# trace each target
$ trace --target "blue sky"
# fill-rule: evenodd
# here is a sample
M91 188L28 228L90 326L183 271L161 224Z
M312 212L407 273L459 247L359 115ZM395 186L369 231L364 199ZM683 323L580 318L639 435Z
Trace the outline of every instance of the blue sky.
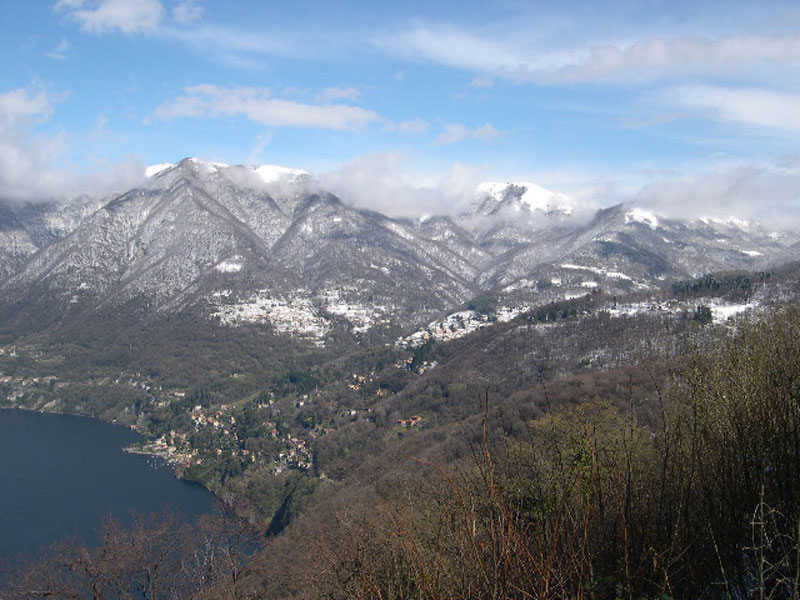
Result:
M248 2L233 0L4 0L0 5L0 47L6 59L0 78L0 194L17 199L125 188L147 164L176 161L187 156L237 164L276 164L302 168L327 177L359 204L395 213L424 207L443 212L479 180L530 180L594 207L629 199L675 215L726 214L777 221L800 211L800 10L796 2L521 2Z

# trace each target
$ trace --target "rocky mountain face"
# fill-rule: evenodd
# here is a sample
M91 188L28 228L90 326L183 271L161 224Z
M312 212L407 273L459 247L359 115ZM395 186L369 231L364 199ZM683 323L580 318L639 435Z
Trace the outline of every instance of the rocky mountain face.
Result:
M4 280L20 269L27 258L33 255L36 251L69 234L90 214L97 210L104 204L104 200L84 196L63 203L5 203L0 200L0 281Z
M311 177L301 171L267 167L249 169L187 159L176 165L163 165L151 171L147 184L115 197L101 200L84 198L69 203L16 205L0 203L0 299L6 307L46 306L48 312L115 311L124 306L155 313L191 309L231 326L244 321L268 321L275 329L322 343L337 325L359 335L375 329L402 329L463 305L475 297L490 295L505 304L582 295L595 288L622 292L659 286L662 281L726 269L758 269L796 258L799 237L768 232L758 226L737 222L667 220L623 204L599 211L588 223L575 217L567 198L530 184L484 184L467 212L456 217L441 216L419 220L397 219L347 206L342 200L318 188Z

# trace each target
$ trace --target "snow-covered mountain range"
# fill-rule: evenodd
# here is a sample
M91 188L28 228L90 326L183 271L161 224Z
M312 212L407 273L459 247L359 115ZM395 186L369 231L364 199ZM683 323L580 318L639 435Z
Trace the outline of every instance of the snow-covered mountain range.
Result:
M0 299L8 312L38 307L59 318L88 311L117 311L122 307L154 314L189 309L231 325L244 321L269 321L277 331L287 331L319 341L339 326L361 335L377 327L405 328L453 310L478 297L489 295L507 305L575 296L599 288L614 292L645 290L672 278L685 278L717 270L766 268L800 257L799 235L770 232L757 225L738 221L670 220L632 206L618 205L598 211L589 222L574 217L570 199L530 183L490 183L481 185L470 208L461 215L397 220L375 212L355 208L324 190L304 171L271 166L248 168L188 159L149 168L145 185L105 199L82 198L59 204L0 204Z

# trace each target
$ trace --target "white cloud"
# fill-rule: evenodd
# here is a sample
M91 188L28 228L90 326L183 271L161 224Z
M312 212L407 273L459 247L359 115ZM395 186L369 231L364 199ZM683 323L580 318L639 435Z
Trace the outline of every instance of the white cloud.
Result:
M127 34L156 32L165 14L164 6L157 0L59 0L56 5L56 9L65 11L68 16L79 24L86 31L96 34L100 34L109 31L118 30Z
M50 173L39 168L43 164L47 164L60 149L62 140L56 138L36 137L30 134L31 127L48 119L52 115L54 99L43 92L31 94L21 88L0 94L0 193L4 198L13 199L35 197L56 183L59 178Z
M66 59L66 53L71 46L69 42L66 39L62 38L57 46L51 51L45 53L46 56L55 60L60 60L62 61Z
M263 56L281 56L304 57L317 52L316 46L302 39L302 34L295 31L266 31L262 29L246 30L200 23L204 10L196 0L177 0L169 16L160 0L59 0L55 5L55 9L80 25L83 30L97 35L117 31L129 34L149 34L181 43L212 60L239 68L256 69L261 68Z
M261 164L262 160L262 154L264 150L270 143L274 134L272 131L260 132L255 136L254 143L248 155L246 164L253 165Z
M746 72L762 65L767 66L782 65L793 66L800 57L800 36L799 35L761 36L753 35L731 36L714 39L697 37L667 38L651 37L623 45L600 45L584 50L571 63L539 69L534 68L529 71L529 76L557 82L647 80L678 75L722 75Z
M267 89L244 87L225 88L210 84L203 84L184 88L184 94L171 101L164 103L154 111L153 117L167 120L182 117L219 117L242 116L260 124L268 126L290 126L318 128L336 130L356 130L381 119L376 113L357 106L330 104L319 105L299 103L272 97Z
M434 145L440 145L452 143L465 139L468 134L468 130L466 126L462 124L446 124L443 131L434 139Z
M499 136L500 132L489 123L471 130L462 124L445 124L442 132L433 141L433 145L443 145L471 139L484 140Z
M422 134L427 132L429 127L428 122L422 119L413 119L411 120L394 123L387 123L384 129L390 132L397 132L403 134L407 134L411 135L416 134Z
M630 197L638 204L672 217L707 217L725 219L733 217L762 222L773 227L782 228L797 227L800 223L800 214L797 203L800 198L800 161L784 161L773 164L746 164L721 167L693 175L670 178L646 185Z
M22 89L18 89L0 94L0 126L4 133L11 133L16 131L22 126L34 118L41 121L48 119L51 115L53 110L53 100L43 92L32 95Z
M65 136L36 134L35 127L47 121L53 113L55 105L64 99L66 95L49 95L44 92L30 93L23 89L17 89L0 94L0 197L6 200L28 200L33 201L67 197L77 193L102 194L114 189L128 189L142 178L143 166L133 159L114 165L108 165L87 176L79 176L74 169L56 166L65 148ZM97 126L104 126L100 117Z
M499 136L501 133L490 124L487 123L477 128L471 132L471 137L478 139L487 139Z
M460 164L453 164L445 174L434 174L415 171L412 164L401 154L393 152L357 157L336 170L320 175L318 181L321 188L332 192L349 205L374 210L393 217L418 217L424 214L456 214L465 208L474 197L476 189L482 178L476 168Z
M800 58L800 34L764 35L739 35L714 38L698 37L651 37L568 48L557 51L531 46L529 31L504 32L502 40L476 34L449 27L418 27L399 34L387 35L375 40L375 44L389 52L415 60L431 62L482 74L473 83L488 82L487 76L498 77L515 82L554 83L648 81L665 77L708 74L735 74L778 65L794 68Z
M320 103L325 103L334 101L345 100L355 101L360 95L360 91L353 87L336 86L325 88L315 96L315 102Z
M796 132L800 131L800 94L795 94L759 89L741 89L704 85L680 87L668 95L678 103L687 108L706 112L715 120L734 122Z
M173 18L177 23L187 24L195 22L202 16L203 10L195 0L182 0L174 6L172 13Z
M374 41L377 45L396 54L464 69L491 72L525 63L525 58L512 49L513 45L482 38L450 27L440 28L419 27L400 34L384 36Z
M476 76L470 83L470 87L483 88L490 88L494 86L495 82L492 77L482 76Z
M284 31L256 33L223 27L205 25L191 28L177 28L163 27L160 33L167 38L173 39L190 47L197 52L211 59L237 68L258 69L263 66L263 57L277 56L282 57L307 57L311 52L308 44L304 45L296 36Z

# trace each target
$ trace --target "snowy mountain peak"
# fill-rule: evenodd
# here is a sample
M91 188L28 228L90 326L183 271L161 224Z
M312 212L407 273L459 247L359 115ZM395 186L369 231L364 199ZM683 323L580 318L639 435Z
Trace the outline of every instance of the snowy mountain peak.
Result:
M480 212L489 213L511 206L519 210L540 211L549 214L559 214L568 215L573 212L574 207L570 199L564 194L552 191L530 182L485 182L478 186L477 191L481 205Z
M205 161L191 157L183 160L176 164L166 162L149 166L145 170L146 177L153 178L177 166L185 166L198 173L208 175L216 172L234 170L252 172L264 183L268 184L281 182L298 183L310 175L305 170L274 165L263 165L252 167L247 167L239 165L231 165L219 162Z
M255 173L259 176L264 183L274 183L284 181L293 183L301 180L310 174L304 170L274 165L262 165L254 168Z
M653 213L640 208L634 208L625 214L625 223L640 223L646 225L652 229L656 229L659 225L658 217Z
M479 294L507 298L516 305L582 296L595 287L613 294L660 285L670 278L683 279L721 270L753 269L797 259L798 234L770 235L756 224L749 228L673 220L628 203L599 210L591 220L565 216L572 207L565 196L528 183L485 183L470 211L456 217L393 219L376 212L351 207L315 185L304 185L304 171L276 166L234 166L186 159L175 165L154 165L149 170L153 185L133 189L112 199L48 206L0 205L0 295L0 310L18 307L57 318L78 311L142 306L151 311L196 310L223 324L269 321L275 331L313 337L320 344L340 319L348 321L357 335L372 326L403 327L454 311Z
M182 162L188 161L197 167L208 173L216 171L230 167L230 165L225 163L210 161L206 161L191 157Z
M702 217L698 220L705 224L718 224L735 227L741 229L746 229L751 226L751 222L736 217L730 216L731 217L723 218Z
M145 170L145 176L149 178L154 178L172 169L179 167L189 168L194 171L205 174L209 174L230 166L224 163L204 161L193 157L189 157L182 160L177 163L170 163L166 162L148 166Z

